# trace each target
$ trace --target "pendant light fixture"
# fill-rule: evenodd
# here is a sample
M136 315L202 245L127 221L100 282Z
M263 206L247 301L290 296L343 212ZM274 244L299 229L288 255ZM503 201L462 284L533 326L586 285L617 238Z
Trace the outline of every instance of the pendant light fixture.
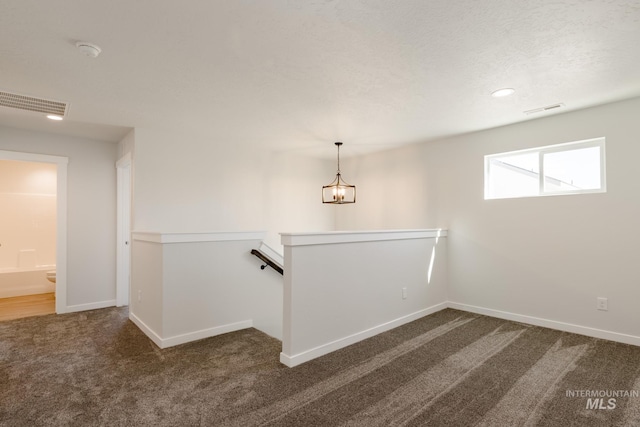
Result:
M335 142L338 151L337 158L337 173L333 183L322 187L322 199L323 203L338 204L355 203L356 195L356 187L347 183L342 179L340 169L340 159L339 154L340 146L344 143L340 142Z

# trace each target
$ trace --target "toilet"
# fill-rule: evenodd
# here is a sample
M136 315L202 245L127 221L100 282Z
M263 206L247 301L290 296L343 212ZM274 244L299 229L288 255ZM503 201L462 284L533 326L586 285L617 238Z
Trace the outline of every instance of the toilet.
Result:
M46 276L47 280L53 283L56 283L56 271L54 270L52 271L50 271L46 272Z

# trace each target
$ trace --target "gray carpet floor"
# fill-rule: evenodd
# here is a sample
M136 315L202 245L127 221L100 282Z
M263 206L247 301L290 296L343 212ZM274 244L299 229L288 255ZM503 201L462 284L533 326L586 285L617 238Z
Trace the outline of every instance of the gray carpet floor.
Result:
M640 348L447 309L292 369L278 363L281 343L252 328L160 351L128 319L127 309L113 308L87 312L20 319L0 323L0 426L391 426L640 426Z

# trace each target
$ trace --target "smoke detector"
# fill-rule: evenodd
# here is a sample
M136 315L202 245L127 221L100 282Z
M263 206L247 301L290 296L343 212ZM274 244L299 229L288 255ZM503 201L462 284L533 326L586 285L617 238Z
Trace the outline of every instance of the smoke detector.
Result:
M80 41L76 43L76 46L80 52L86 56L93 58L96 58L101 52L101 48L94 44Z

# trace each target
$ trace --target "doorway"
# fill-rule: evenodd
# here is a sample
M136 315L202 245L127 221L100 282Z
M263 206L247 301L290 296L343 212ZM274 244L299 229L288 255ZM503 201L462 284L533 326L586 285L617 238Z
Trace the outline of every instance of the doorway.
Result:
M31 170L30 179L14 191L8 191L7 197L12 200L5 200L17 210L22 205L27 206L25 225L16 225L15 232L3 232L3 238L11 242L6 245L2 253L2 267L5 273L18 275L10 278L12 284L30 275L34 275L55 280L55 313L66 313L67 248L66 227L67 187L67 170L68 158L55 156L0 150L0 161L6 161L4 170L15 169ZM29 286L33 288L30 292L42 292L40 285L28 279ZM34 305L51 304L38 296L33 303ZM19 287L7 292L17 294L27 290ZM27 240L25 248L22 243L16 243L22 235ZM45 242L47 233L51 234L55 242ZM52 230L44 230L47 223ZM8 208L4 213L9 217ZM27 204L30 199L33 203Z

